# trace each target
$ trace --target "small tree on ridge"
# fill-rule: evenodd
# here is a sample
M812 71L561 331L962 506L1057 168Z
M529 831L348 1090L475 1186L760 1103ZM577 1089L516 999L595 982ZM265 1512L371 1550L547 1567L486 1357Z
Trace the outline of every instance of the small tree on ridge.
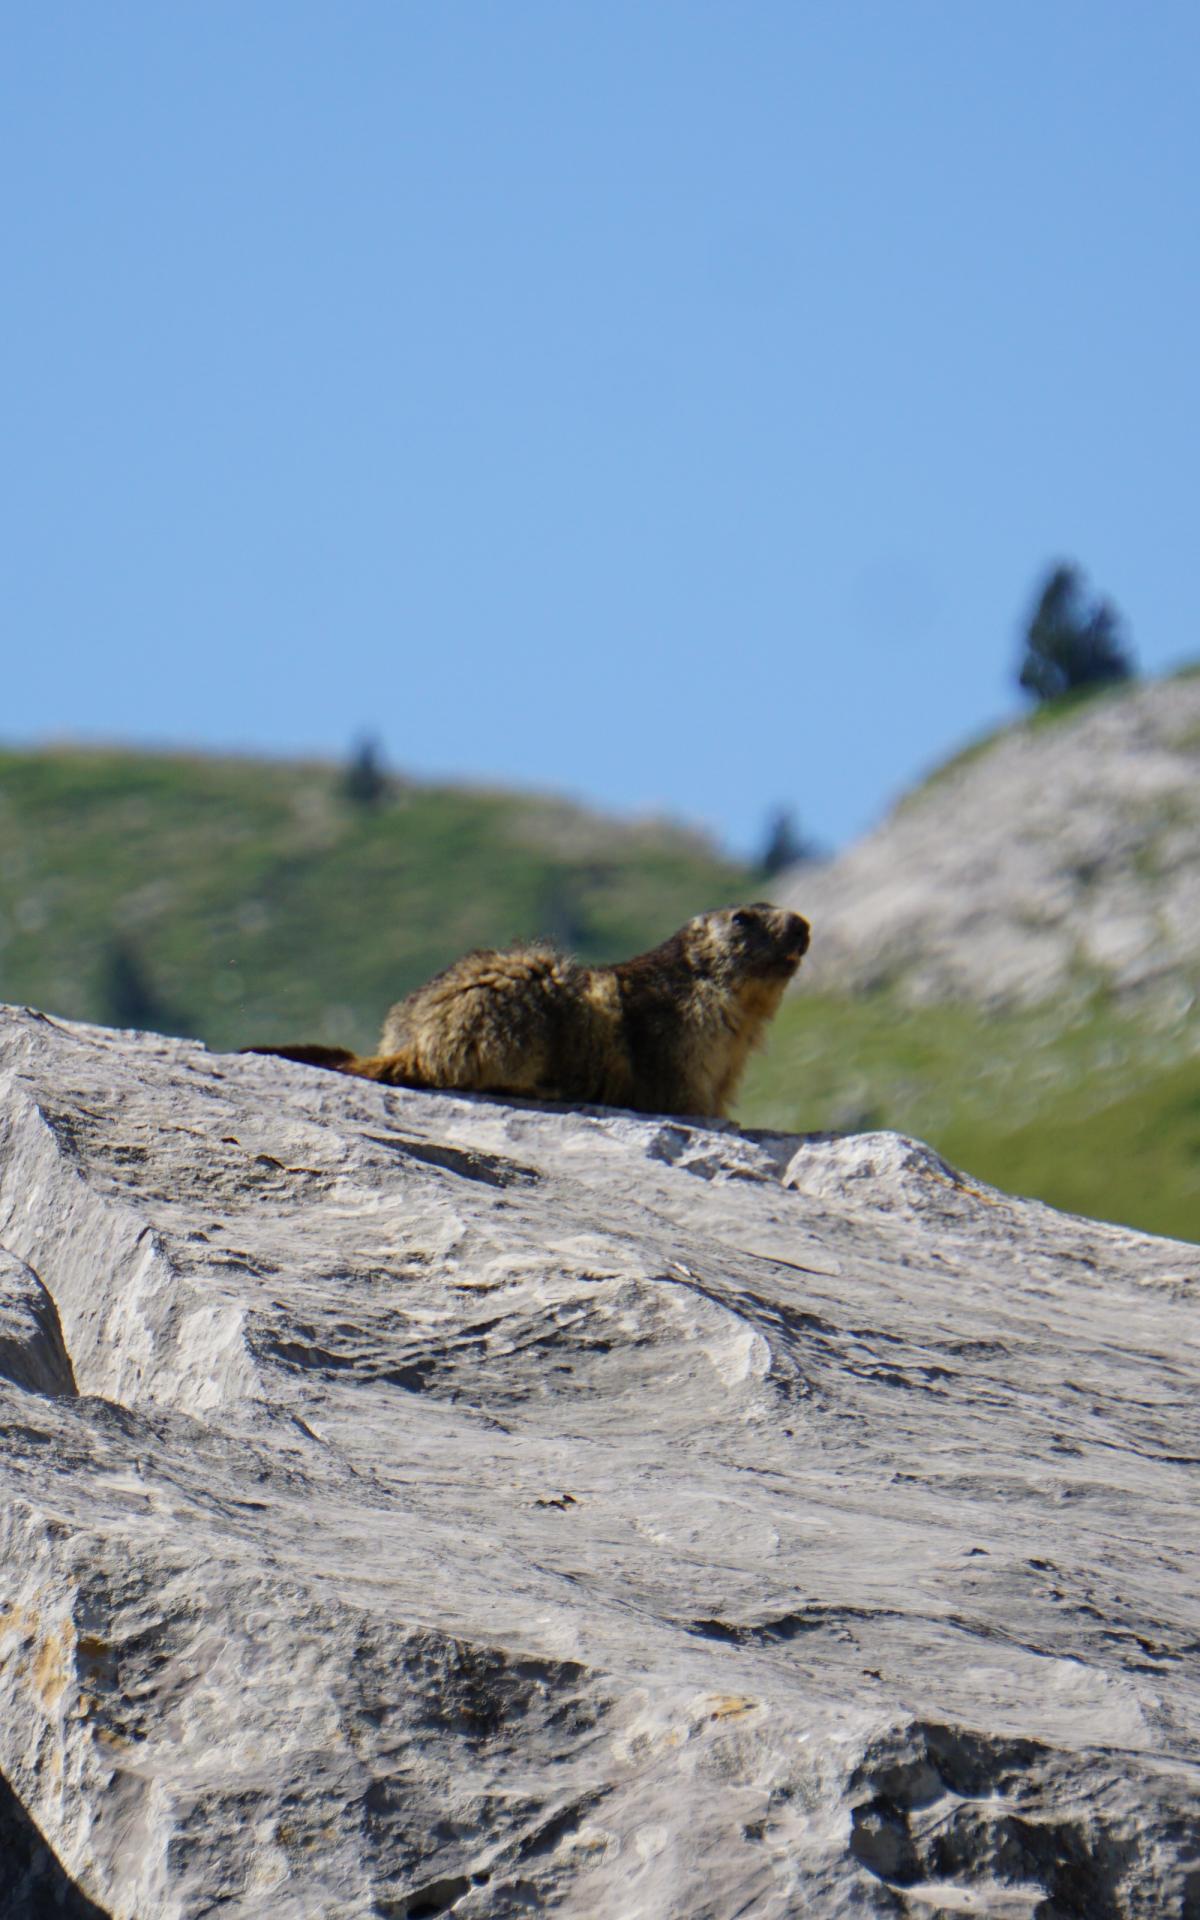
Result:
M1072 565L1059 564L1048 574L1025 632L1025 649L1019 672L1020 688L1043 703L1080 690L1125 680L1133 676L1134 665L1123 638L1123 622L1111 602L1103 599L1087 602L1080 571Z
M766 876L773 876L791 866L814 859L817 853L815 845L798 828L794 815L786 808L778 808L770 816L758 864Z

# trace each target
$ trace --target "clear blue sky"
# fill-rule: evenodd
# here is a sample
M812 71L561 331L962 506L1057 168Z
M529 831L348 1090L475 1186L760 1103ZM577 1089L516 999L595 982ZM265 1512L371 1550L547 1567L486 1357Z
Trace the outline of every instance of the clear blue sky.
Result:
M1074 557L1125 612L1147 671L1200 653L1200 575L1196 560L1200 299L1200 8L1187 1L936 0L340 0L20 0L5 11L0 137L4 211L3 739L78 737L340 754L366 730L408 771L567 790L605 807L681 814L747 849L778 801L829 843L861 831L922 767L1018 706L1012 680L1019 619L1047 562Z

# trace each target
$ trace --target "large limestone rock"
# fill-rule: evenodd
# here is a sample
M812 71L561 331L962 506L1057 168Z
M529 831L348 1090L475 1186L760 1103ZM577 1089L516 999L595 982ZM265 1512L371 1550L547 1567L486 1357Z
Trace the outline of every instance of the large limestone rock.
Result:
M287 1064L9 1014L0 1021L0 1505L0 1909L15 1920L57 1912L134 1920L562 1915L640 1920L975 1914L994 1920L1194 1920L1200 1913L1200 1380L1195 1249L1089 1224L970 1185L918 1144L892 1135L796 1138L379 1089Z
M1104 695L1051 724L1015 727L979 753L963 755L908 798L873 832L828 867L799 869L780 884L781 904L801 906L819 931L802 977L803 986L857 992L887 984L917 1004L953 997L1007 1005L1029 1004L1101 985L1120 995L1161 1000L1174 1013L1190 1011L1200 984L1200 681L1198 674Z

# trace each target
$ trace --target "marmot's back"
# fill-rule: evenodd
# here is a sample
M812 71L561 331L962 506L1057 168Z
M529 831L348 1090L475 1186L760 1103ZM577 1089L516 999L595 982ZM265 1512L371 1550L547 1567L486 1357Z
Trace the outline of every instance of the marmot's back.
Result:
M389 1009L380 1039L380 1057L393 1069L385 1077L415 1085L491 1091L585 1103L616 1100L628 1079L627 1065L619 1056L617 995L596 982L594 972L548 946L534 944L503 951L482 950L468 954Z

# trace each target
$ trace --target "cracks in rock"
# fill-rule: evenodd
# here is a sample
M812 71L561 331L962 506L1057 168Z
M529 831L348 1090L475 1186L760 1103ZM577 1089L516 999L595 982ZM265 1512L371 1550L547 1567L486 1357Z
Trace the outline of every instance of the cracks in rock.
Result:
M470 1891L491 1885L496 1899L503 1903L505 1894L520 1899L521 1889L530 1883L509 1879L510 1873L528 1862L555 1853L563 1841L571 1839L594 1808L613 1790L607 1786L589 1790L545 1816L471 1869L425 1882L403 1896L377 1904L377 1911L384 1920L431 1920L452 1910ZM536 1893L532 1903L539 1907L544 1903Z
M787 1643L805 1634L823 1631L833 1632L838 1638L853 1642L853 1635L846 1621L868 1622L906 1617L893 1610L819 1605L748 1623L729 1622L718 1617L693 1619L685 1623L686 1632L705 1638L742 1647L767 1647Z
M493 1314L438 1328L422 1328L407 1339L398 1338L394 1324L364 1316L359 1323L325 1317L302 1321L294 1316L286 1337L270 1325L256 1326L250 1337L251 1350L294 1371L393 1385L442 1400L475 1404L480 1410L542 1400L550 1394L573 1396L608 1393L608 1375L636 1353L647 1366L675 1327L660 1325L652 1286L632 1279L624 1284L632 1299L584 1295L555 1300L534 1298L512 1308L507 1317Z
M1034 1912L1063 1920L1125 1920L1133 1912L1153 1911L1187 1912L1188 1888L1166 1862L1154 1829L1124 1820L1119 1806L1130 1757L1099 1753L1064 1756L1035 1741L985 1735L938 1723L916 1721L870 1747L848 1785L861 1796L851 1810L850 1854L864 1869L898 1895L943 1904L985 1913ZM1161 1808L1164 1829L1200 1842L1200 1817L1180 1793L1177 1805Z
M393 1156L416 1161L474 1182L497 1188L527 1188L540 1185L543 1177L536 1169L513 1160L478 1149L458 1148L410 1138L367 1133L362 1136L374 1144L388 1149Z

